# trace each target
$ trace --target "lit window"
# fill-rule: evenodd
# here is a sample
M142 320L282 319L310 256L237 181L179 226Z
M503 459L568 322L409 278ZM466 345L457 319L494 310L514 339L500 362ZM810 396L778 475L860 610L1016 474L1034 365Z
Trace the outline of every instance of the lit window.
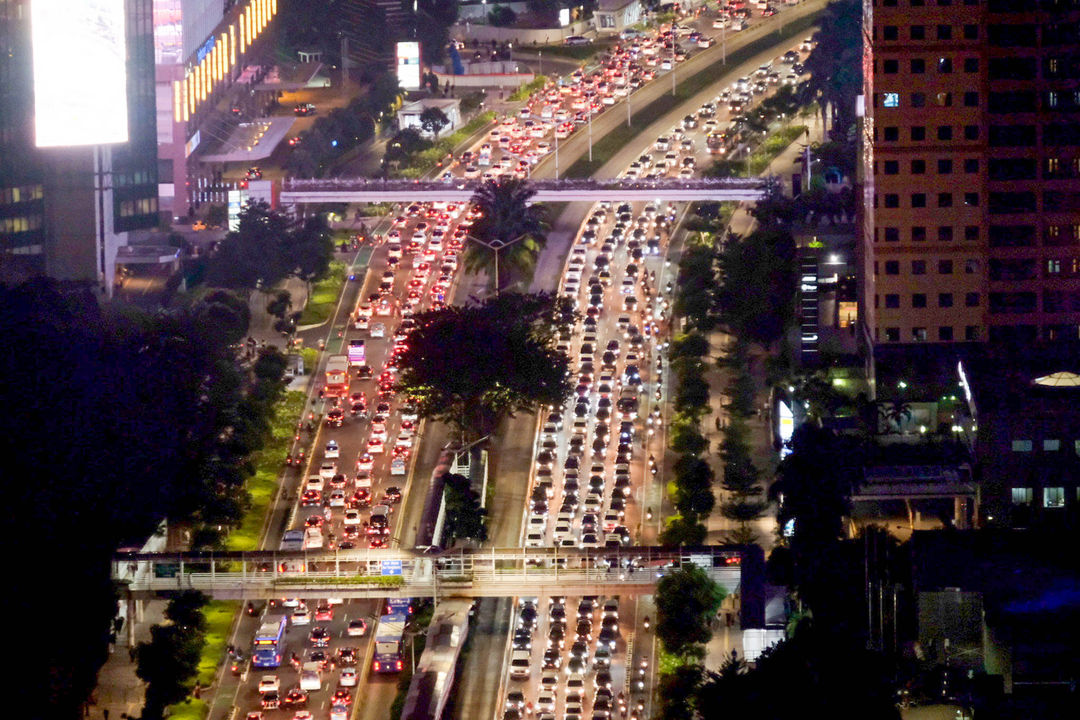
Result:
M1061 508L1065 506L1064 487L1047 487L1043 489L1043 504L1044 508Z
M1015 487L1011 489L1012 504L1017 505L1031 505L1033 498L1033 492L1032 488L1026 487Z
M1031 452L1033 448L1033 444L1031 440L1012 440L1012 452Z
M1060 450L1060 439L1043 439L1043 451L1050 452L1055 452Z

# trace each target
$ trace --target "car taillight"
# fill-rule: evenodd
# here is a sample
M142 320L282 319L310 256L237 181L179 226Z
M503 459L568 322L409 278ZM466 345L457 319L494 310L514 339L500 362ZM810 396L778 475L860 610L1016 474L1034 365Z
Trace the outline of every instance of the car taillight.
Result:
M376 672L380 670L380 664L377 660L374 664L373 668Z
M399 670L401 670L403 666L402 663L402 661L397 661L396 665L396 669Z

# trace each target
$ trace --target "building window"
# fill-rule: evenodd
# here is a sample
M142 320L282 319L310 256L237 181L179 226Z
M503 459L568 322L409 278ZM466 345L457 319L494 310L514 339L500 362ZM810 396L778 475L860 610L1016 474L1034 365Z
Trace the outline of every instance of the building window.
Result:
M975 225L969 225L965 227L965 241L979 241L979 227Z
M884 175L895 175L899 173L899 161L895 160L885 160L884 163Z
M896 41L898 38L898 27L893 25L888 25L883 27L883 39L887 41Z
M925 126L911 126L911 137L912 141L921 141L925 140Z
M912 107L917 108L921 108L925 106L926 98L924 93L915 92L911 94L911 103Z
M925 161L920 159L916 159L911 161L911 174L924 174L926 170L926 165Z
M965 24L963 27L963 35L965 40L978 40L978 26L974 24Z
M920 293L916 293L912 295L912 307L918 309L926 308L927 304L927 299L926 294Z
M893 227L885 227L884 230L884 238L886 242L898 242L900 238L899 228Z
M939 58L938 63L938 72L942 74L952 73L953 70L951 58Z
M891 342L900 342L900 332L899 328L891 327L886 327L885 330L885 337L886 341Z
M899 140L899 128L895 126L886 126L883 132L884 141L889 142L894 142Z
M1031 505L1033 500L1033 489L1029 487L1015 487L1011 489L1011 494L1012 504L1017 505Z
M924 327L912 327L912 341L917 342L927 342L927 329Z
M951 308L953 305L953 293L938 293L938 306L941 308Z
M926 208L926 195L923 193L913 193L911 196L911 208Z
M913 260L911 266L913 275L926 275L926 260Z
M889 260L885 262L885 275L899 275L899 260Z
M1080 456L1080 440L1074 440L1074 450L1077 455ZM1080 490L1080 488L1077 489Z
M951 242L953 239L953 230L952 226L938 226L938 236L937 238L939 242Z
M1065 506L1064 487L1047 487L1043 488L1043 504L1044 508L1062 508Z
M965 294L965 305L968 307L978 307L980 302L980 293L976 292L969 292Z
M921 25L911 25L910 28L910 40L925 40L925 26Z
M953 163L951 159L938 159L937 164L937 170L938 174L951 174L953 171Z
M979 172L979 159L965 159L964 164L964 172L967 174L975 174Z
M900 306L900 298L899 294L885 294L885 307L889 309L898 309Z
M937 126L937 139L940 141L948 141L952 139L952 126Z
M952 93L946 92L936 93L934 97L935 104L940 107L952 107Z
M938 273L942 275L949 275L953 274L953 260L938 260Z
M920 58L910 59L910 70L911 74L921 74L925 73L925 60Z
M891 194L887 193L884 197L884 202L885 208L899 208L899 194Z
M946 193L938 193L938 199L937 204L939 208L945 208L952 207L953 201L952 193Z
M974 91L968 91L964 93L964 107L978 107L978 92Z
M1061 441L1058 439L1044 439L1042 444L1043 446L1043 451L1048 452L1055 452L1060 451L1061 447Z
M978 140L979 136L979 127L976 125L964 125L964 136L965 140L973 141Z
M1047 274L1051 275L1055 275L1061 273L1061 261L1058 259L1047 259Z
M938 340L942 342L951 342L953 339L953 328L950 326L940 326L938 329Z
M927 238L926 228L921 226L916 226L911 228L911 238L913 242L925 242Z
M979 196L977 192L965 192L964 195L964 202L965 206L972 207L977 207L979 204Z
M1031 440L1017 440L1013 439L1011 444L1013 452L1031 452L1033 448L1033 444Z
M894 59L887 59L883 61L882 68L884 74L894 74L898 73L898 60Z
M937 40L951 40L952 36L952 27L949 25L938 25L936 29L937 33Z
M965 262L965 274L976 274L980 272L980 263L978 259L967 259Z
M979 73L979 58L965 58L963 65L965 73Z
M974 325L965 326L965 340L970 342L979 341L980 337L980 331L979 326Z

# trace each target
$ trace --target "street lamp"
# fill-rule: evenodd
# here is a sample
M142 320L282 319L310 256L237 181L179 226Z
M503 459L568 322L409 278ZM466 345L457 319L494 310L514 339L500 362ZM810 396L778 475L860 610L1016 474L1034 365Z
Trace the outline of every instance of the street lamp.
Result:
M522 240L525 236L523 235L509 241L504 241L500 239L495 239L491 241L485 241L473 235L469 235L469 239L489 249L494 253L495 261L495 294L497 298L500 292L499 255L500 251Z

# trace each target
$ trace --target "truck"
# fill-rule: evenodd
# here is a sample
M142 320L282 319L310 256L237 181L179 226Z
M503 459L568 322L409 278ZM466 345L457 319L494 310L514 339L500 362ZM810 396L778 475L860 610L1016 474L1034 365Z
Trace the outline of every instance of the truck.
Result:
M366 351L364 339L350 339L348 349L348 363L350 368L362 366L366 364Z
M329 398L346 397L349 392L349 358L344 355L335 355L328 359L325 372L326 381L323 396Z

